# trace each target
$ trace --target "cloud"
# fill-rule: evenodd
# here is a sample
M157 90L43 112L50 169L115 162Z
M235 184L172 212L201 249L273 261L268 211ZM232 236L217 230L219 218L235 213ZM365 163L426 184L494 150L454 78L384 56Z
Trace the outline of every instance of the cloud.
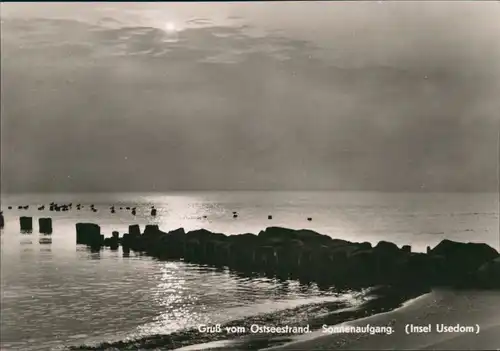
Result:
M446 42L445 38L457 38L443 29L438 39L441 49L432 53L421 51L434 40L425 44L414 32L405 39L413 39L411 46L379 40L380 49L372 47L372 54L349 61L350 54L357 52L356 37L346 41L336 38L334 46L272 30L258 36L250 25L212 26L204 18L202 27L186 27L173 41L163 29L145 26L126 26L111 18L92 24L74 20L34 19L3 19L2 27L2 188L14 191L130 191L189 189L338 189L404 191L419 190L424 183L428 190L443 191L495 190L495 161L499 66L493 58L500 53L486 39L471 45L489 50L490 56L483 59L468 52L470 43ZM467 37L486 38L485 33Z

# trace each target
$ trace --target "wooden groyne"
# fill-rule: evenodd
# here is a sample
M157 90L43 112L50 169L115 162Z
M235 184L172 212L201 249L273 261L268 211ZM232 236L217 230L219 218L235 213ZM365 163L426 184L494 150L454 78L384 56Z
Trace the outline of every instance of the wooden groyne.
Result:
M182 260L186 262L224 267L245 273L261 273L283 279L297 279L303 282L315 282L320 286L359 287L385 284L408 287L438 286L500 288L500 255L496 250L485 244L465 243L444 240L426 253L414 253L408 245L400 248L392 242L381 241L373 247L369 242L357 243L336 239L308 230L296 230L278 227L269 227L257 234L226 235L202 229L188 232L181 228L168 232L161 231L157 225L146 225L142 234L138 225L129 225L129 231L120 238L118 232L113 232L113 237L105 238L97 224L89 223L76 223L77 243L89 246L92 250L98 250L105 246L115 249L121 244L124 254L129 254L130 250L143 253L162 260Z
M284 279L296 279L306 282L315 282L322 286L334 285L348 287L370 286L380 284L412 286L440 286L500 288L500 254L485 243L465 243L443 240L435 248L428 247L426 253L414 253L408 244L400 248L394 243L383 241L374 246L369 242L357 243L336 239L308 230L296 230L278 227L269 227L257 234L226 235L202 229L187 232L182 228L168 232L161 231L157 225L146 225L142 233L138 224L129 226L128 232L121 237L116 230L108 239L102 234L99 225L91 223L76 223L76 242L97 251L106 246L116 251L121 244L125 256L131 251L140 252L159 259L176 260L229 268L244 273L260 273ZM52 218L38 218L39 233L52 234ZM33 217L21 216L19 220L21 232L31 233L33 229ZM67 204L56 208L71 209L73 204ZM0 213L0 228L3 224L3 213ZM49 206L60 206L52 202ZM237 218L237 212L233 212L233 217ZM94 205L90 205L91 210L95 210ZM126 208L135 212L135 208Z

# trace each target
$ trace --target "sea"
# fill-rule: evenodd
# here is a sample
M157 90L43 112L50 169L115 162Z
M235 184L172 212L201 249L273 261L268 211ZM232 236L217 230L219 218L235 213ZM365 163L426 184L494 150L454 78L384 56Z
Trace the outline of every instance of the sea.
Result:
M445 239L467 242L483 242L499 249L499 206L497 193L390 193L368 192L227 192L120 193L116 194L1 194L1 206L5 219L5 227L1 231L1 346L1 350L60 350L72 345L97 345L101 343L142 339L158 335L167 335L195 329L202 325L253 320L273 324L307 319L359 306L369 300L370 292L366 290L351 290L321 289L315 285L258 276L249 277L227 270L175 261L161 261L139 254L124 257L121 250L92 252L76 244L75 222L92 222L100 225L104 234L110 237L112 231L126 232L130 224L157 224L164 232L182 227L187 231L203 228L216 232L234 235L258 232L272 225L298 229L305 228L336 238L359 242L369 241L374 244L381 240L391 241L399 245L411 244L413 251L424 251ZM41 241L45 236L38 233L37 219L41 217L52 217L54 230L50 241ZM34 230L32 234L20 233L19 219L22 215L33 216ZM73 204L72 211L50 212L47 205L51 202ZM127 207L137 207L137 214L133 216ZM158 211L154 218L149 212L153 205ZM29 209L18 210L17 205L29 205ZM90 204L94 204L97 212L90 211ZM75 210L78 203L84 206L80 211ZM116 213L111 213L110 206L115 206ZM45 203L45 210L37 209ZM233 219L233 211L240 215Z

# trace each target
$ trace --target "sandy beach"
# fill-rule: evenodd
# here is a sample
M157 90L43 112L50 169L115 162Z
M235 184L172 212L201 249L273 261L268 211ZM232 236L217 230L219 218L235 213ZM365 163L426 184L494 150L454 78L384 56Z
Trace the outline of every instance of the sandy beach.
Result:
M363 350L367 349L376 350L388 349L413 350L500 350L500 291L458 291L436 290L413 300L397 310L342 324L352 326L392 326L394 331L392 335L382 334L375 335L361 334L327 334L320 332L313 333L307 336L307 340L303 340L265 350ZM480 327L479 333L438 333L434 327L438 324ZM405 327L409 324L424 326L431 325L433 330L428 333L416 333L406 334Z

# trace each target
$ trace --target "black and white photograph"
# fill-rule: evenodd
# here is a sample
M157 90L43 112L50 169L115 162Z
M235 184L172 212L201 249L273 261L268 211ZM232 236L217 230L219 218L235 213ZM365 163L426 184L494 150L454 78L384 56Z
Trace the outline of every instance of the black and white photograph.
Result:
M500 1L282 1L76 2L1 2L0 187L0 351L134 350L500 350Z

